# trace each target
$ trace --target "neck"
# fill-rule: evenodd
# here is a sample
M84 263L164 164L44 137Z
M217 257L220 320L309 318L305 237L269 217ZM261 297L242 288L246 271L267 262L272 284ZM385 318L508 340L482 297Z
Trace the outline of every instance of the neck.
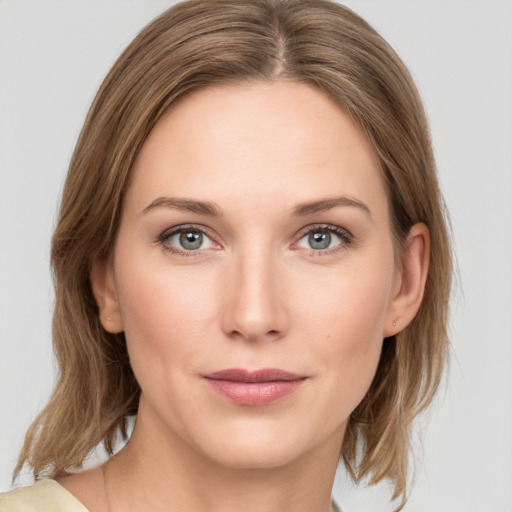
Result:
M251 511L282 512L326 512L330 510L330 497L338 460L339 449L342 433L337 432L310 451L293 460L269 467L227 467L198 452L145 411L140 410L134 431L129 442L109 463L108 472L109 499L112 512L128 510L151 510L155 512L174 510L185 512L204 510L211 512Z

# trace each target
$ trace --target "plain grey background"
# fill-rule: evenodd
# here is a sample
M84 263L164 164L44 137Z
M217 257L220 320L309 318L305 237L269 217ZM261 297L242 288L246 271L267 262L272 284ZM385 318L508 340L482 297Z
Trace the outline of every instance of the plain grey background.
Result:
M417 430L424 433L424 443L418 447L414 486L405 511L428 512L512 511L512 2L507 0L353 0L346 3L373 24L391 43L409 66L420 88L430 119L441 182L451 214L461 281L453 302L451 326L453 361L445 390L430 413L419 422ZM27 426L46 401L54 381L50 334L52 290L49 268L49 243L60 191L75 141L88 107L104 75L123 48L148 21L174 2L161 0L73 0L3 0L0 9L0 492L10 488L10 476ZM388 486L354 489L340 472L334 492L345 512L390 511Z

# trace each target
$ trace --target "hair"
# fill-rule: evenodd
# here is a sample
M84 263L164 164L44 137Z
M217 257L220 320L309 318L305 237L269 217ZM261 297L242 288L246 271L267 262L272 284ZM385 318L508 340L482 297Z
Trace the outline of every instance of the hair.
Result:
M93 259L111 255L134 159L152 128L169 106L185 95L212 85L282 80L312 85L337 102L366 135L379 159L390 204L391 230L398 254L412 225L422 222L429 226L431 241L430 263L423 301L415 318L402 332L384 340L379 366L370 388L349 419L339 456L356 482L367 477L371 485L387 478L394 484L393 500L400 497L405 504L413 419L430 404L441 381L448 353L447 320L452 270L451 250L444 203L439 190L428 125L421 101L410 74L396 53L371 26L348 8L327 0L192 0L175 5L151 22L122 53L102 84L90 108L74 152L63 191L58 221L53 238L51 257L55 289L53 341L59 369L57 383L48 404L29 428L15 472L16 476L27 461L35 478L63 476L72 467L81 466L87 454L101 442L111 454L117 431L126 436L127 417L136 414L141 391L129 363L124 334L111 334L102 329L89 278Z

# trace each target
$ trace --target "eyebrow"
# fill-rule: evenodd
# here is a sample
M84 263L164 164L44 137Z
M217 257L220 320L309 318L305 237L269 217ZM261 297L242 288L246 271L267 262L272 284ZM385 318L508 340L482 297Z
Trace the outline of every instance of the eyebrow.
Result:
M212 217L222 217L221 210L218 205L212 202L195 200L184 198L160 197L150 203L142 212L143 215L156 208L161 207L204 215ZM356 207L364 211L371 217L371 212L368 206L357 199L345 196L338 196L336 197L324 198L313 201L300 203L292 208L292 214L299 217L306 216L314 213L326 211L334 208L340 206Z
M215 203L211 202L200 201L183 198L160 197L151 202L142 212L142 214L146 214L153 209L159 207L163 207L171 209L199 214L214 217L219 217L222 215L219 207Z
M367 213L371 218L371 212L368 206L362 202L354 198L346 196L338 196L336 197L324 198L319 200L301 203L294 207L292 211L295 216L306 216L314 213L326 211L339 206L357 207Z

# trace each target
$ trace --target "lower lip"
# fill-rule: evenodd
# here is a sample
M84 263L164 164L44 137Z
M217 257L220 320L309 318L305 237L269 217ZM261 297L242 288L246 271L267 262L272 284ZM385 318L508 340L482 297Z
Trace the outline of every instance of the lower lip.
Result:
M287 381L249 382L232 381L216 379L206 379L207 383L217 392L234 402L240 405L253 406L262 406L270 404L279 400L291 394L304 383L305 378Z

